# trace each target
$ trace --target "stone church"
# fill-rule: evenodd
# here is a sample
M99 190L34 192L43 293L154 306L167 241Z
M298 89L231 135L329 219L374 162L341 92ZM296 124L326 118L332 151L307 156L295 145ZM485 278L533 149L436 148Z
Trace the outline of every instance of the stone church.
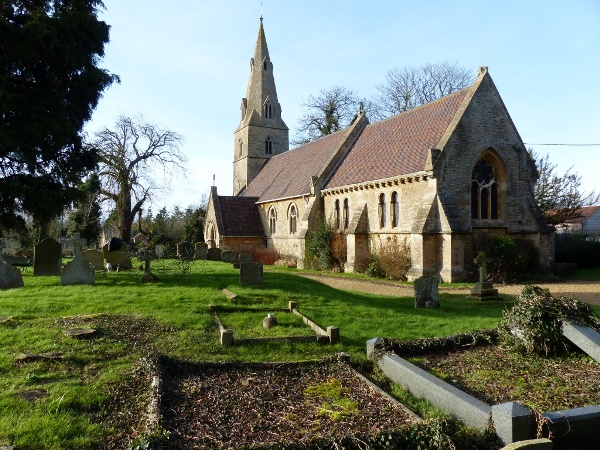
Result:
M537 172L486 67L480 68L473 84L465 89L403 113L371 124L363 111L359 111L354 121L348 128L290 150L288 132L277 95L273 71L261 18L246 96L241 103L241 119L234 135L233 168L233 196L220 196L213 185L210 195L204 236L210 246L240 251L256 246L274 248L280 255L297 258L299 268L303 266L307 232L325 219L346 236L347 247L346 271L362 270L369 254L393 236L409 243L411 255L410 280L425 274L439 274L446 283L464 280L473 265L476 240L487 234L502 234L531 240L540 250L540 264L548 267L552 254L553 229L547 226L532 194Z

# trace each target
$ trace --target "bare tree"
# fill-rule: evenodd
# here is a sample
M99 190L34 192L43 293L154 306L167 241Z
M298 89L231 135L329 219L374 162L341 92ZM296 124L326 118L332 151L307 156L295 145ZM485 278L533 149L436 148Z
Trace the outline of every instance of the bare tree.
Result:
M375 105L366 99L362 99L353 91L341 86L334 86L328 89L321 89L318 95L311 95L307 101L303 104L304 114L299 120L298 133L292 141L294 145L303 144L333 133L349 126L358 113L361 107L365 109L367 115L376 113Z
M572 172L572 166L563 174L557 173L555 164L550 163L548 154L541 157L529 148L530 156L534 159L539 178L534 188L535 198L543 213L546 221L549 225L558 225L563 224L569 220L580 217L581 207L596 204L600 199L600 195L593 191L588 194L581 192L581 176Z
M105 128L95 134L95 139L91 144L99 153L99 174L102 187L101 192L104 199L114 202L114 209L119 235L125 241L130 242L132 224L142 205L152 197L153 193L166 187L159 184L156 179L161 170L165 181L175 174L185 174L186 157L178 150L183 138L171 130L163 130L152 124L145 122L143 118L119 117L113 130Z
M387 72L385 84L376 87L381 92L377 100L383 115L390 116L403 112L452 93L468 86L473 82L473 76L471 71L460 66L456 63L444 62L435 64L427 64L420 67L407 67L400 69L396 68Z

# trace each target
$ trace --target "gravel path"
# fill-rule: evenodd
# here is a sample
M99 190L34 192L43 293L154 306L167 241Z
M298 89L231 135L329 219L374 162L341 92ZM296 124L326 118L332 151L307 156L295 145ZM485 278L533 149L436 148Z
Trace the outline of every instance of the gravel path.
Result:
M355 279L337 276L314 274L298 274L307 278L320 282L336 289L382 295L393 296L413 296L414 290L411 285L401 285L386 281L366 280ZM548 283L535 284L538 286L549 289L552 295L557 296L568 296L595 305L600 305L600 281L570 281L572 282ZM498 289L500 294L518 295L524 286L523 284L516 284L514 285L494 285ZM439 293L445 293L462 294L466 295L470 294L470 288L464 287L446 287L440 286Z

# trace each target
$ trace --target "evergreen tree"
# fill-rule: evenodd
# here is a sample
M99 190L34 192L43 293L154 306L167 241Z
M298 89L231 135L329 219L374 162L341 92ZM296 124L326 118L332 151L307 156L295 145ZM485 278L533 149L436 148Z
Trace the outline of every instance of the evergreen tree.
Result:
M109 26L97 18L98 9L104 6L99 0L8 0L0 3L0 221L3 229L24 229L26 216L31 216L39 224L45 224L61 213L63 209L79 197L78 183L96 166L96 152L83 144L82 128L96 107L102 92L119 78L98 67L98 63L109 40Z

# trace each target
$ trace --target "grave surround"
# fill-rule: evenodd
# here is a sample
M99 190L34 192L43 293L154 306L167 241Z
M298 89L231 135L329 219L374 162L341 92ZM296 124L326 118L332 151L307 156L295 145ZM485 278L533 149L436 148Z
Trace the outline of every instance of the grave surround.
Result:
M511 444L534 439L536 435L534 414L525 407L516 402L511 402L490 406L423 370L396 354L388 353L383 349L383 341L377 337L366 342L367 357L375 362L388 378L404 387L418 397L424 398L473 427L483 429L491 422L502 442L510 448L531 448L518 446L510 447ZM533 448L561 450L562 449L590 449L590 443L600 442L600 405L542 413L541 417L547 420L545 427L551 429L555 439L549 448L544 440L539 447L535 441ZM576 339L582 339L581 334L586 335L586 346L591 346L589 336L596 338L595 330L579 330ZM571 330L567 327L567 332L562 333L569 339ZM451 342L453 337L448 337Z

